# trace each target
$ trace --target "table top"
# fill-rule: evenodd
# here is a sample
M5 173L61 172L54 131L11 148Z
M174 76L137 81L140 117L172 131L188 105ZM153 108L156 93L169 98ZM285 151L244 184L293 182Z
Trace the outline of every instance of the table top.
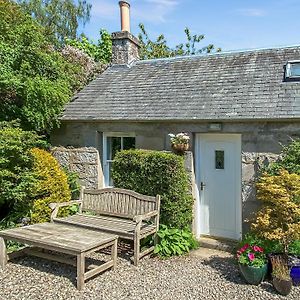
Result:
M42 224L37 224L0 231L0 237L1 237L7 240L15 240L27 244L49 249L50 247L55 250L61 251L62 250L66 250L77 253L81 253L110 242L114 240L118 237L117 235L100 232L75 226L66 225L54 223L40 223Z

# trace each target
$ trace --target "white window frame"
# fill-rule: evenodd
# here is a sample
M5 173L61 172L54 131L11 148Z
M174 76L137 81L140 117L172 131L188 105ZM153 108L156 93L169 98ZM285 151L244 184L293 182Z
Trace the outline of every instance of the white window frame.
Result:
M295 64L300 64L300 60L295 60L291 61L288 61L286 65L286 72L285 77L288 78L295 79L299 79L300 77L300 76L296 75L297 76L293 75L292 74L292 65Z
M103 133L103 176L103 186L106 187L111 187L109 184L109 163L112 163L113 160L108 160L107 157L107 139L110 137L120 137L121 139L121 148L123 151L123 138L130 137L135 137L136 139L136 134L132 132L107 132Z

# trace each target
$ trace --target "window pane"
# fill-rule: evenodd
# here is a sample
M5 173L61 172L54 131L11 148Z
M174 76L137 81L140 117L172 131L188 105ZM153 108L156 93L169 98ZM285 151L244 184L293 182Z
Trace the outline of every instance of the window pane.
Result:
M107 160L113 160L115 156L116 152L117 152L121 150L121 137L107 137Z
M215 168L218 169L224 169L224 151L216 150L215 153Z
M123 140L123 150L125 150L134 149L135 147L135 137L124 137Z
M300 63L291 63L291 76L294 77L300 77Z
M112 168L112 163L110 162L108 162L108 177L109 175L108 179L109 183L108 181L108 186L113 186L113 182L111 174Z

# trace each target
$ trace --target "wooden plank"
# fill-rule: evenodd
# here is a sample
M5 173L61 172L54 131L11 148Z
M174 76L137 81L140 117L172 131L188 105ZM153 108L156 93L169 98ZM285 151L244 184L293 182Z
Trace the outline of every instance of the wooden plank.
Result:
M117 238L114 242L114 244L112 246L111 252L111 256L113 263L113 269L117 268L116 267L117 261L117 250L118 240Z
M5 241L1 236L0 239L0 268L2 268L2 270L5 270L7 263L7 250Z
M139 258L140 259L145 256L149 254L154 251L154 248L156 247L153 246L149 248L140 253Z
M79 253L81 254L77 255L77 288L78 290L82 290L84 286L85 274L85 254L83 253Z
M76 261L72 260L73 259L66 258L56 255L36 250L29 249L25 249L25 251L24 251L27 255L34 256L44 259L53 261L65 264L71 265L75 267L76 267L77 264Z
M104 271L114 266L114 261L111 260L89 271L84 274L84 281Z

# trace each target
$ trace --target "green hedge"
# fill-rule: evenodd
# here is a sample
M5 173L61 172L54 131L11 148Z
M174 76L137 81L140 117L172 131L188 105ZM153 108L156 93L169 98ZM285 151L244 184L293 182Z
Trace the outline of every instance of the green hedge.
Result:
M154 196L158 194L161 195L161 215L160 222L171 227L184 228L191 225L192 219L193 203L193 199L189 192L189 185L188 176L184 167L184 157L169 153L156 151L138 150L126 150L118 153L114 160L112 171L112 176L115 187L123 188L133 190L142 194Z

